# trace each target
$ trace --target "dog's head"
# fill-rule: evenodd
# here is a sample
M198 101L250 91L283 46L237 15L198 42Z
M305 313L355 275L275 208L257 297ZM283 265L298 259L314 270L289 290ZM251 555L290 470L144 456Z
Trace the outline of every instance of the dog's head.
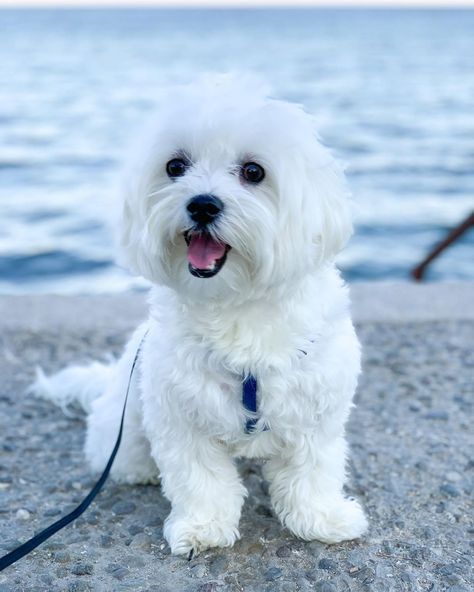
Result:
M173 90L162 102L157 120L150 125L149 138L143 145L130 173L125 195L121 228L122 260L134 271L156 284L165 284L192 298L251 298L299 279L334 257L350 236L351 224L344 176L328 152L318 142L312 117L299 106L270 98L255 81L223 75L206 78L191 86Z

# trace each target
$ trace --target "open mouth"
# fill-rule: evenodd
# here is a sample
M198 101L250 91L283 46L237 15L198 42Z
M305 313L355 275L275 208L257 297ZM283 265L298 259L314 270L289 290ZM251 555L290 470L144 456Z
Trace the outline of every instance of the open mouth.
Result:
M191 230L184 233L184 237L188 248L187 254L188 266L190 272L193 276L201 278L209 278L215 276L222 268L226 262L227 254L232 247L213 238L209 232L204 229L202 230Z

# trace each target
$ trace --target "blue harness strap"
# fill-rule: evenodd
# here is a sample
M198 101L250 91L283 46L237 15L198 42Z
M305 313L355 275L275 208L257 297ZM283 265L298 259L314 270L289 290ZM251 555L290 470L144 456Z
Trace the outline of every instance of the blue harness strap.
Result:
M242 391L242 402L243 406L246 410L256 414L257 412L257 379L252 375L250 374L243 378ZM258 417L252 417L247 419L245 426L245 432L248 434L252 433L258 420Z

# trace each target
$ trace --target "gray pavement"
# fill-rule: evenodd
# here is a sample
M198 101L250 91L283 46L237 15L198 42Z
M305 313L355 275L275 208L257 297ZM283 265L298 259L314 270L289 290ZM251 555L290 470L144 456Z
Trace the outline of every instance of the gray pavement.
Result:
M298 541L283 529L272 514L260 463L244 462L239 465L249 491L241 523L242 538L233 549L212 550L190 561L171 556L162 536L162 523L170 507L156 486L129 487L108 482L99 497L83 517L20 562L0 574L0 591L201 591L375 591L466 592L474 589L472 569L474 446L472 432L472 379L474 364L474 284L357 284L353 290L353 308L364 350L364 370L348 429L351 449L349 493L360 498L371 520L371 530L362 540L333 546ZM0 552L4 553L72 508L87 492L93 481L82 457L83 419L66 417L49 403L33 399L24 394L37 364L52 372L68 363L103 358L106 352L119 353L128 331L146 314L144 294L94 297L0 297Z
M129 330L138 324L147 314L146 292L112 295L61 296L53 295L0 295L0 329L7 330L49 331L60 330L63 326L69 331L86 331L92 329L110 331ZM402 282L359 282L350 287L355 321L364 322L382 321L393 322L415 322L474 319L474 282L440 283L421 284Z

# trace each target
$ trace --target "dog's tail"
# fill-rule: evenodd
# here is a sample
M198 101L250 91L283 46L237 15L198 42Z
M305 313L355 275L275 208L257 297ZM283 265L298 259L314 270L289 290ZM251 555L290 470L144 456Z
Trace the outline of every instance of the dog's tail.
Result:
M116 363L104 364L95 362L88 366L70 366L51 376L46 376L41 368L36 369L36 379L29 389L29 392L41 398L51 401L59 406L67 413L69 405L78 402L85 412L90 413L92 402L104 392L111 379Z

